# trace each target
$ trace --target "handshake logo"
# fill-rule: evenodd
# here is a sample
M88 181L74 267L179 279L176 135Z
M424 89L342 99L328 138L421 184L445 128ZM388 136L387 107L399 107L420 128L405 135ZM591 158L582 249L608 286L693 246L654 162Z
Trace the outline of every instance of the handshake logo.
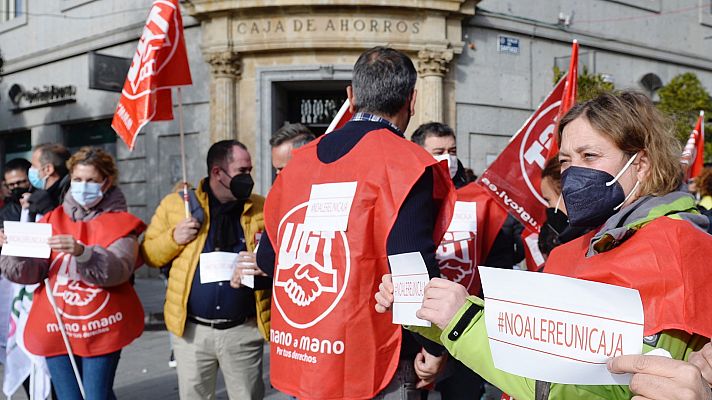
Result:
M85 283L77 271L75 259L70 254L62 253L53 261L50 267L50 272L57 267L57 272L52 283L52 291L63 316L71 319L75 319L82 315L93 315L97 313L106 306L110 294L99 287ZM81 311L81 309L85 309L90 311Z
M475 237L473 233L469 232L446 232L436 254L441 274L445 278L454 282L459 283L469 289L474 279L475 241Z
M289 324L298 328L305 328L313 325L325 317L336 307L344 292L348 279L350 265L348 243L344 232L314 231L307 230L301 222L283 222L279 229L279 251L274 280L274 302L280 313Z
M336 293L336 271L332 269L323 267L314 261L303 264L297 263L290 267L283 268L283 275L288 276L291 272L292 274L283 285L287 294L292 301L299 306L308 306L323 293Z
M337 273L333 266L331 250L336 232L312 232L304 231L302 225L287 224L284 238L292 237L291 244L283 239L282 243L287 246L280 246L280 256L278 266L278 277L274 285L283 287L288 297L297 305L301 307L309 306L324 293L337 293Z

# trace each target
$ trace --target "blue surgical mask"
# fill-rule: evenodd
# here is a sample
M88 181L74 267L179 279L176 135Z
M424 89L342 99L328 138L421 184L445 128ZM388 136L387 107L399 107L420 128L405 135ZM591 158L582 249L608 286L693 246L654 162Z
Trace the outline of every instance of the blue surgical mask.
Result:
M101 189L103 183L87 182L79 182L71 181L71 196L81 205L87 209L91 208L98 204L103 199L103 193Z
M640 182L638 182L627 196L617 179L630 167L637 154L630 159L619 173L614 177L604 171L590 168L571 166L562 173L562 193L570 225L576 227L597 227L601 225L618 211L623 205L636 191Z
M34 167L30 167L29 171L28 172L28 179L32 185L33 186L38 189L44 189L45 187L46 179L48 178L44 178L40 177L39 171L38 169Z

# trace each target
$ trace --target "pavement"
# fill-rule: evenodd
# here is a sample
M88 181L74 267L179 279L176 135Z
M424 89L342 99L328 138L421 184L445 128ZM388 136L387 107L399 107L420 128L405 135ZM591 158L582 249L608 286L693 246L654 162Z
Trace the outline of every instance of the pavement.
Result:
M162 278L143 278L136 279L135 287L144 307L146 318L146 328L143 335L123 350L115 379L114 390L118 399L148 399L157 400L178 399L178 382L176 370L167 366L170 354L170 340L163 321L163 306L165 295L165 285ZM265 345L263 378L267 389L265 399L272 400L289 400L288 396L278 392L269 386L269 346ZM216 400L228 399L222 375L219 374L216 392ZM13 400L27 399L23 390L20 390L12 396ZM0 388L2 380L2 365L0 365ZM5 399L0 390L0 400Z

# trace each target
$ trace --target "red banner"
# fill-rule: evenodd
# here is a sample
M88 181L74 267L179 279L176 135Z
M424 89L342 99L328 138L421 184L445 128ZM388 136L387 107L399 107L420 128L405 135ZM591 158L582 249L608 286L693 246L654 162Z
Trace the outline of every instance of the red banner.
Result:
M169 120L173 119L172 110L171 87L192 84L185 45L182 20L177 0L155 0L152 6L130 67L111 126L132 150L134 146L136 137L141 128L151 120Z
M541 174L548 156L550 147L554 139L557 118L564 93L566 77L563 77L533 115L526 121L524 125L513 137L508 145L498 157L481 176L478 183L484 186L497 201L499 205L503 207L520 221L526 229L538 233L541 225L545 219L545 212L547 204L540 191Z
M703 169L704 159L704 111L701 111L695 127L690 136L681 156L681 162L685 171L685 178L688 179L697 177Z
M557 119L558 123L562 118L576 102L578 69L578 60L579 46L577 40L573 40L572 47L571 57L568 72L565 81L564 93L561 102ZM556 135L554 135L552 146L550 147L547 159L549 159L558 154L559 148Z

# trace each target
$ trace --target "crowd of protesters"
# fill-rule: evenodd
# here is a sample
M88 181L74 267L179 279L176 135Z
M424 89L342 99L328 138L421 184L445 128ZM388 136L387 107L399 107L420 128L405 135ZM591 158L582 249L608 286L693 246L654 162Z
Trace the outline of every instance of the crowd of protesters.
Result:
M712 250L712 169L705 169L687 188L682 179L680 148L666 120L647 97L632 91L608 93L573 107L559 122L560 152L542 169L541 190L548 206L538 245L547 262L541 272L634 288L640 292L646 321L644 352L664 348L672 358L629 354L608 360L611 373L634 373L630 386L580 386L535 381L496 369L489 349L478 265L512 269L524 260L523 226L499 206L457 157L456 135L449 126L435 121L418 127L407 141L404 133L419 101L415 87L417 73L406 54L379 46L359 56L347 94L352 118L342 127L320 138L301 124L286 124L271 135L271 156L276 178L266 198L253 192L252 159L246 145L234 139L213 143L206 156L206 176L193 189L166 194L147 225L131 213L119 186L116 160L101 148L84 147L72 155L58 143L35 146L30 160L12 159L4 165L4 204L0 210L0 222L36 222L52 224L49 259L0 255L3 278L35 291L22 342L29 352L44 358L57 400L114 399L113 383L122 350L143 333L142 306L132 284L135 269L144 264L163 270L168 277L163 316L171 338L181 399L214 399L218 368L222 372L230 399L263 399L263 349L270 342L271 385L295 399L424 399L433 389L444 399L481 399L488 384L518 399L712 399L711 299L707 294L712 281L702 261ZM433 323L431 328L393 325L390 313L394 298L389 257L419 253L430 277L418 317ZM333 230L314 218L310 202L317 192L331 199L349 198L347 214L327 215ZM449 232L455 201L477 203L475 232ZM228 256L234 269L230 280L206 280L210 253ZM9 239L0 230L0 245Z

